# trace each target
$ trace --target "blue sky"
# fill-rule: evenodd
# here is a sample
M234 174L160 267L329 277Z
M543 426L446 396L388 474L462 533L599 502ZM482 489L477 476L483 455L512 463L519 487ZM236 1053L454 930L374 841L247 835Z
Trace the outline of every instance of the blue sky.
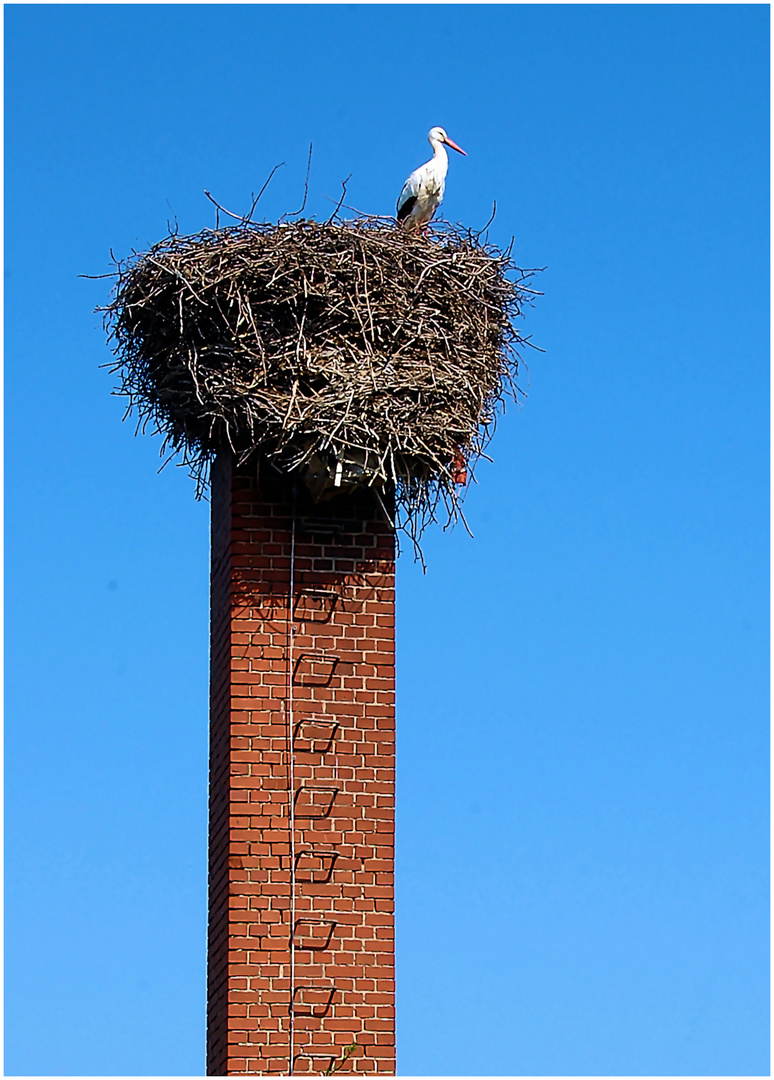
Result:
M158 471L158 440L133 437L103 365L109 358L96 306L107 301L108 282L78 279L162 237L173 214L184 233L215 224L204 187L228 207L244 211L275 163L284 162L259 206L268 221L300 206L309 141L315 142L307 212L327 218L349 173L348 203L366 212L391 213L405 176L428 156L427 129L441 123L469 155L451 160L444 216L480 228L498 203L490 237L525 266L545 266L542 297L523 324L546 353L530 352L526 404L509 407L465 507L473 531L425 534L426 576L407 554L399 560L397 881L398 1069L404 1075L760 1074L768 1072L768 7L764 5L459 5L455 6L12 5L5 8L6 780L6 1073L202 1075L204 1068L208 598L208 512L183 469Z

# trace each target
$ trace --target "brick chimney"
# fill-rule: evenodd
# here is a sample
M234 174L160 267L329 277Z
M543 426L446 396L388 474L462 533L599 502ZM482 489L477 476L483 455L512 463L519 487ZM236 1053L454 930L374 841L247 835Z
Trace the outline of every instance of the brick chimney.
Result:
M207 1075L358 1073L363 1075L395 1073L393 880L395 731L394 720L394 534L370 488L314 505L306 490L264 466L260 474L236 469L228 452L220 452L212 472L211 691Z

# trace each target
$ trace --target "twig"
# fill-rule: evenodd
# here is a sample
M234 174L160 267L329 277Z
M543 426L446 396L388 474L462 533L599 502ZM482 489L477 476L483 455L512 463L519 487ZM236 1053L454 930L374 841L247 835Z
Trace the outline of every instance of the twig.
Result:
M282 215L279 220L280 223L287 218L291 217L298 216L304 211L307 202L309 179L312 155L313 143L310 141L304 191L304 196L301 208L297 211L287 214Z
M352 1043L345 1047L340 1057L336 1061L332 1062L328 1069L326 1069L323 1075L329 1076L335 1074L346 1062L349 1057L357 1048L357 1043Z
M342 195L333 213L326 223L331 225L343 203L345 196L346 196L347 184L350 179L352 174L351 174L342 182Z
M342 207L354 213L359 217L375 224L383 223L395 226L397 218L384 215L375 215L358 209L345 203L340 200L337 207L337 211ZM326 195L322 196L330 202L334 202L334 199ZM351 175L347 179L351 179Z
M480 237L487 230L494 220L496 213L496 200L493 200L493 209L491 215L489 219L482 229L478 231L477 236Z
M168 217L166 222L169 236L177 236L179 232L179 228L177 218L173 211L168 199L166 199L167 204L172 212L173 214L175 225L174 232L171 227L169 219Z
M244 216L235 214L227 210L223 207L211 196L210 192L204 189L204 193L209 200L214 204L219 211L234 219L243 223L246 223Z
M254 199L250 211L245 222L249 224L257 204L277 170L285 165L285 161L274 166L263 186L256 197Z
M235 214L221 206L212 196L208 190L204 188L204 193L209 200L214 204L219 211L236 220L244 224L251 224L251 218L257 204L276 171L286 163L282 162L275 166L258 194L253 200L249 214L247 216Z

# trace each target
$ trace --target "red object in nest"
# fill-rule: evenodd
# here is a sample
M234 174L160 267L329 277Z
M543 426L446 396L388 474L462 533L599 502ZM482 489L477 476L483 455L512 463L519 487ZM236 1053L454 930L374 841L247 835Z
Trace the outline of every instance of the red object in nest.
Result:
M456 449L454 461L451 466L451 476L454 483L458 486L464 486L467 482L467 471L466 462L460 447Z

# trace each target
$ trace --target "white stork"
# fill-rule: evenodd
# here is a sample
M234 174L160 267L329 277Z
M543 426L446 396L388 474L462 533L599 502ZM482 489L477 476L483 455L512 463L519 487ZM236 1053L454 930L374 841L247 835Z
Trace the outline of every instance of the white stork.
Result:
M444 144L467 157L466 152L449 138L443 128L435 126L428 133L428 140L434 152L432 158L413 172L406 181L398 200L396 209L398 222L409 228L421 228L431 220L443 198L448 162L448 156L444 148Z

